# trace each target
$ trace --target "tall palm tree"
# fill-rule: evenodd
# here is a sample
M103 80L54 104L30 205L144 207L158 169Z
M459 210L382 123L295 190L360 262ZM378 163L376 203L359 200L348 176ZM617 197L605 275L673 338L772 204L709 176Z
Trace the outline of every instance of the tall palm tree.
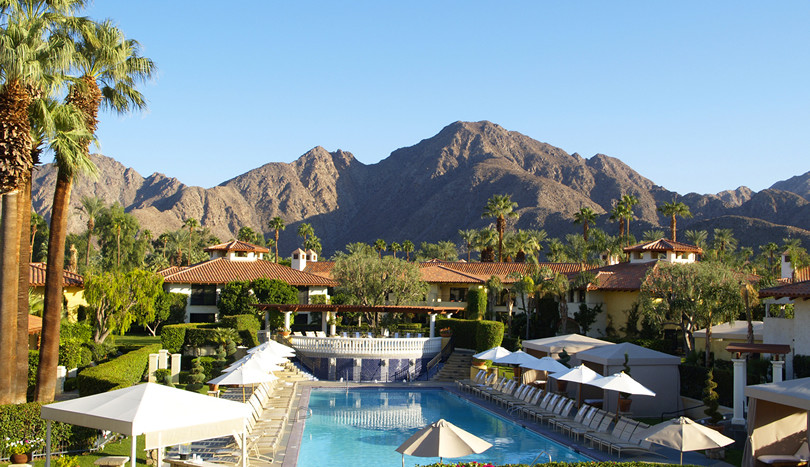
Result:
M440 257L445 261L456 260L458 257L455 243L450 241L444 240L437 243L438 250L437 252Z
M702 249L706 249L707 245L708 232L704 230L687 230L685 233L685 237L689 243L698 247Z
M77 107L84 116L86 129L94 134L98 126L98 112L102 106L121 114L146 107L145 97L137 90L137 84L151 77L155 67L151 60L140 55L140 46L135 40L127 39L109 20L81 28L80 40L75 44L75 53L72 58L78 77L72 81L66 100ZM62 283L67 216L73 180L81 172L93 166L89 158L90 139L85 139L82 153L70 158L68 153L60 154L57 150L57 163L59 167L52 209L48 264L46 273L45 302L41 350L37 377L38 381L36 400L42 402L53 401L55 390L55 376L58 357L59 329L59 319L61 315ZM120 267L120 249L118 262Z
M471 253L472 247L475 241L475 238L477 234L477 231L473 229L467 229L465 230L459 230L458 233L464 242L465 242L465 246L467 250L467 257L468 255L467 261L470 262L471 260Z
M480 251L480 258L481 262L494 262L494 248L498 243L498 235L492 228L486 228L478 231L474 247Z
M724 253L728 251L732 251L736 248L738 241L734 237L732 229L724 229L716 228L714 230L713 247L717 249L720 253Z
M663 230L655 229L650 229L652 230L647 230L643 232L642 236L642 240L646 242L650 242L658 240L664 238L665 234Z
M768 244L760 246L760 250L768 257L768 268L772 273L775 263L775 257L780 249L779 245L773 242L766 243Z
M657 209L666 216L669 216L671 221L670 226L671 235L670 236L672 241L677 241L676 236L677 224L676 217L691 218L692 214L689 207L684 202L677 202L674 201L670 203L665 203Z
M379 258L381 258L382 254L382 252L387 250L387 244L385 240L383 239L377 239L374 243L374 248L378 253Z
M626 233L625 228L626 224L626 220L628 217L632 217L632 211L624 204L618 201L611 211L610 220L614 221L619 223L620 230L619 235L622 239L626 239Z
M280 231L284 230L286 226L282 218L277 216L272 218L268 224L268 227L274 231L274 237L275 241L274 245L275 249L275 261L277 264L279 259L278 251L278 247L279 235Z
M406 254L406 261L410 261L410 252L414 252L415 246L412 241L408 240L405 240L402 244L402 248L403 250Z
M583 237L586 242L588 241L588 234L590 225L596 221L596 212L592 208L588 207L581 207L579 211L574 214L574 224L583 224Z
M188 239L187 262L187 266L190 266L191 262L191 258L193 235L195 229L199 226L199 222L194 218L189 218L184 221L184 227L188 228Z
M511 200L511 195L499 195L495 194L487 202L482 217L485 218L491 217L496 219L496 228L498 235L498 261L502 262L503 238L506 226L506 218L511 217L515 218L520 217L515 210L519 204Z
M299 225L297 231L297 235L302 238L304 245L306 242L308 237L315 235L314 229L311 224L307 223L303 223Z
M639 204L639 200L637 196L629 194L624 194L621 198L620 203L625 205L627 209L626 216L626 223L625 227L628 238L630 235L630 221L634 218L634 214L633 207L638 204Z
M105 206L103 200L97 197L83 196L81 200L81 205L78 209L83 211L87 217L87 243L85 267L89 266L90 253L91 251L92 236L95 226L95 218Z
M402 251L402 245L401 245L397 242L392 242L389 246L390 251L394 252L393 253L393 257L396 258L397 252Z

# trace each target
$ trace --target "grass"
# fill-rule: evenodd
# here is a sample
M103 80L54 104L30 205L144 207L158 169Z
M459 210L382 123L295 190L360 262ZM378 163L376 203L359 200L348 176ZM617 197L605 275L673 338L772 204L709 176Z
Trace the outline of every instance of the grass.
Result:
M162 342L160 336L142 335L124 335L122 336L115 336L115 344L119 346L138 346L140 347L153 344L158 344Z

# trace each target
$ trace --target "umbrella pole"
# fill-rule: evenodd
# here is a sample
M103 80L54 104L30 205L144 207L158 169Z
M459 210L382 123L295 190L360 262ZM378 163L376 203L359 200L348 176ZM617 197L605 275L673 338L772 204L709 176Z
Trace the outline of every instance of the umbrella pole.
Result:
M402 467L405 467L404 454L403 452L402 457Z
M135 434L130 435L131 441L131 465L132 467L136 467L136 457L137 439L137 435Z
M680 451L680 465L683 465L683 451Z
M51 463L51 439L52 421L47 419L46 428L46 458L45 463L46 467L50 467Z

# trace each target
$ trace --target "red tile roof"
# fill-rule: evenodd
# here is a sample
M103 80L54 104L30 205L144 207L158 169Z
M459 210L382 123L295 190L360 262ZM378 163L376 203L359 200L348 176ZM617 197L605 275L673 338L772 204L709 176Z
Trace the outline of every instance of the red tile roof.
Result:
M277 264L273 262L264 260L246 261L232 261L226 258L217 258L188 267L164 277L164 283L224 284L233 281L243 281L261 278L279 279L293 286L337 286L336 282L330 279L310 273L295 270L289 267Z
M657 265L658 261L648 261L650 262L632 263L625 262L599 268L590 271L596 274L596 284L588 284L588 290L623 291L638 291L648 271ZM569 274L569 279L572 278L573 274Z
M46 268L46 263L35 262L37 263L29 263L29 286L45 286ZM78 287L83 287L83 278L81 275L65 270L63 272L63 287L67 287L71 286Z
M685 252L702 254L702 249L696 246L679 242L666 239L660 239L655 241L641 243L624 248L624 252L655 251L664 251Z
M803 298L805 299L810 298L810 281L800 281L780 286L762 289L759 292L760 298L774 297L775 298L787 297L792 298Z
M267 248L236 240L234 240L229 242L211 246L203 249L207 252L212 251L240 251L262 253L268 253L271 251Z
M157 271L157 274L165 278L167 276L175 273L184 269L186 268L184 267L175 266L171 266L167 268L159 271Z
M542 263L535 265L528 263L467 262L462 261L452 262L435 260L418 263L423 281L430 283L473 283L484 284L491 276L496 276L506 283L514 283L515 279L507 276L511 273L529 274L534 268L546 266L559 273L579 272L581 268L580 263ZM334 263L330 261L307 263L305 271L314 274L330 278ZM594 267L585 265L586 270Z

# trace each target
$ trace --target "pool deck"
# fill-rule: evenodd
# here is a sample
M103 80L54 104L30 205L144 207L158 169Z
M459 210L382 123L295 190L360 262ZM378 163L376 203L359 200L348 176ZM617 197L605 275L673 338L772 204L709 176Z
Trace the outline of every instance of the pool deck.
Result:
M298 382L292 402L289 420L281 434L277 449L272 466L292 467L296 466L306 418L297 419L297 414L307 412L311 389L318 388L343 389L374 388L406 389L419 388L440 388L471 402L482 408L514 422L528 429L599 461L645 461L668 464L678 464L680 455L678 451L660 446L652 446L657 455L626 455L622 458L591 448L582 440L577 441L570 437L550 429L546 426L535 422L516 418L507 414L505 409L495 404L475 397L470 394L459 391L454 383L426 382L396 383L354 383L319 381ZM683 455L684 464L688 464L717 467L733 467L726 462L707 458L699 452L688 452Z

